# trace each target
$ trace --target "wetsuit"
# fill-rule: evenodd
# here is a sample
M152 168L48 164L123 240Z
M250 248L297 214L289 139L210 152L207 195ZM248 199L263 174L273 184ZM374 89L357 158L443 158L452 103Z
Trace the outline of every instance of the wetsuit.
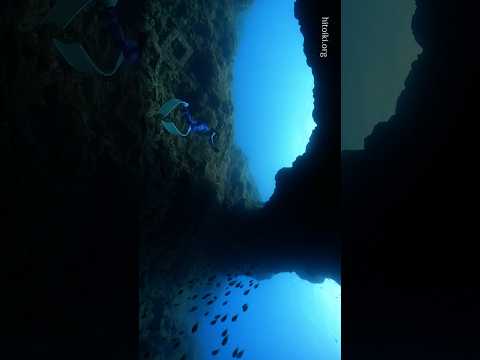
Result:
M118 18L118 13L116 7L108 7L103 10L102 16L106 24L106 29L111 33L116 45L123 53L125 62L130 64L134 64L138 62L140 57L140 49L138 44L134 41L126 39L122 28L120 25Z
M200 134L205 135L209 137L209 142L212 147L215 151L219 151L218 150L214 143L214 140L217 134L215 130L211 129L206 122L198 120L193 118L187 107L182 107L182 113L188 125L187 134L191 133L191 132Z

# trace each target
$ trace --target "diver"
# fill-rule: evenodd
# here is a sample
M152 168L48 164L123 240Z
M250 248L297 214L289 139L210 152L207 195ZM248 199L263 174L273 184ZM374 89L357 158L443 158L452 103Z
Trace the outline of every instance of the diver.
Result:
M201 135L208 136L208 141L212 148L216 152L220 152L216 144L216 140L218 136L216 131L210 128L206 122L193 118L188 108L188 104L182 104L181 112L186 121L188 125L186 135L190 134L191 132L200 134Z
M119 49L122 51L124 57L124 61L129 64L137 64L140 58L141 51L139 42L134 41L126 38L123 31L118 18L118 11L116 5L117 1L104 1L104 8L102 12L102 18L106 25L106 29L111 33L117 47Z
M82 10L93 6L94 4L99 3L102 11L101 18L106 25L106 29L112 36L116 46L120 52L112 68L103 69L97 66L85 49L79 42L67 43L55 38L52 40L55 47L68 64L80 73L95 74L106 76L113 76L124 61L128 64L135 64L139 62L141 55L141 50L144 46L146 39L146 34L141 32L137 42L126 38L118 18L117 4L119 0L57 0L54 6L42 22L44 24L53 24L64 30L71 22Z

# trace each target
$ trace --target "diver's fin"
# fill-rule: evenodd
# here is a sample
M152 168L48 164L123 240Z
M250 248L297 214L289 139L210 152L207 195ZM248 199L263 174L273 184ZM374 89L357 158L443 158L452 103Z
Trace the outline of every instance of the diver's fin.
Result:
M171 99L165 103L159 110L159 112L162 116L164 118L170 114L176 107L182 104L188 106L189 104L181 100L177 99Z
M57 49L67 62L71 66L78 71L83 73L92 74L98 74L104 76L112 76L118 69L122 63L124 59L123 54L120 54L115 65L113 69L109 71L104 71L97 67L84 48L79 43L75 43L67 44L60 41L56 39L53 39L54 44Z
M50 11L46 17L43 21L43 23L52 23L63 29L67 27L74 18L85 8L95 0L57 0L55 5Z
M166 122L162 120L162 124L167 132L168 132L173 135L185 137L188 136L188 135L190 131L188 129L187 132L183 133L177 128L173 122Z

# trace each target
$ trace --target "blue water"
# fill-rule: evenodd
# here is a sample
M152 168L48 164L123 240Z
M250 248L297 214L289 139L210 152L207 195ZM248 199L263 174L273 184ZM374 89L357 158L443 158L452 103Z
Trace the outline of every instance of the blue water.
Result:
M251 171L263 201L268 200L275 188L275 173L283 167L290 167L293 161L304 152L315 124L312 118L313 104L313 76L307 64L303 49L303 37L300 31L298 22L294 16L294 0L257 0L242 18L239 28L239 45L235 59L233 89L235 125L235 140L248 158Z
M313 284L301 279L294 273L280 273L268 280L262 281L257 289L252 289L248 295L243 295L251 278L244 276L237 277L246 286L242 289L233 288L230 296L225 296L225 284L214 295L218 296L218 300L210 306L202 304L197 312L190 314L184 326L189 342L188 359L202 360L211 359L232 359L233 349L245 350L242 359L309 360L340 360L341 289L337 283L329 279L320 284ZM209 324L215 314L228 315L228 319L223 323L219 321L214 325ZM225 346L221 346L222 332L227 328L229 339ZM191 334L191 325L198 321L200 326L195 334ZM237 322L232 322L231 317L235 314L239 315ZM244 313L241 306L246 303L250 306ZM211 355L214 349L221 349L216 356ZM210 311L209 317L204 317L204 311ZM224 300L230 301L226 306L221 306Z

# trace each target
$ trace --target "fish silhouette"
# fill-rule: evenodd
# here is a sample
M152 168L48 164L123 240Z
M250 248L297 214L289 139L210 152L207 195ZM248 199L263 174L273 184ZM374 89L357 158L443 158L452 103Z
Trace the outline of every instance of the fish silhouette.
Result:
M225 296L229 296L231 293L231 291L227 291L225 294Z
M207 312L205 312L204 316L208 316L209 314L208 310Z
M220 318L220 316L222 315L219 314L215 315L214 319L215 318L216 319Z
M245 313L248 309L248 304L244 304L243 306L242 304L242 309Z
M233 286L236 284L236 281L230 281L228 284L228 285Z
M228 331L226 328L222 333L222 335L221 333L222 337L225 337L227 335Z
M198 325L198 322L196 323L192 326L191 332L194 333L197 331L199 323Z
M228 315L224 315L221 319L221 322L223 322L227 319Z
M258 288L259 284L257 283L254 287L255 289Z
M178 291L178 295L179 295L183 293L183 289L181 289Z
M235 287L238 288L239 288L241 284L239 283L237 283Z
M193 306L189 311L189 312L193 312L197 310L199 308L197 306Z
M235 358L237 357L238 352L238 348L235 348L235 349L232 354L232 357Z
M219 353L219 349L216 349L212 351L212 355L214 355L214 356L218 354Z
M226 336L222 341L221 345L224 346L227 344L228 340L228 336Z
M207 304L209 305L213 304L214 300L210 300Z
M215 325L217 322L217 320L214 320L210 322L211 325Z
M180 342L179 341L174 344L173 349L177 349L180 345Z
M224 301L222 305L224 306L229 303L227 302L229 301L225 301L225 303Z
M235 322L238 318L238 314L236 314L232 317L232 321Z
M244 295L248 295L250 291L249 289L245 291L244 290Z
M203 300L209 297L210 295L211 297L211 293L208 293L202 297L202 301Z
M244 352L244 350L243 350L239 352L238 351L237 358L241 358L243 356Z
M199 296L196 294L191 298L194 300Z

